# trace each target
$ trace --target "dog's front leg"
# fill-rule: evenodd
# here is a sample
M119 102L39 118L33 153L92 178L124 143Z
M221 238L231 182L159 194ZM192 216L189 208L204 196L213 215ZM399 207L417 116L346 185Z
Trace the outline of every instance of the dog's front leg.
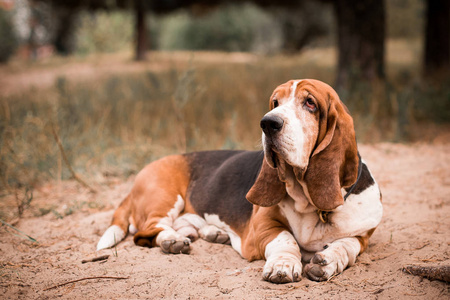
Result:
M339 239L327 245L325 249L315 254L311 259L310 263L306 265L304 270L306 275L312 280L319 281L325 281L332 277L333 275L341 273L344 269L354 264L358 255L361 251L361 244L357 237L351 237Z
M296 281L300 281L302 272L301 256L298 244L292 234L287 231L282 231L278 236L266 245L265 254L266 262L263 271L263 279L275 283L286 283Z

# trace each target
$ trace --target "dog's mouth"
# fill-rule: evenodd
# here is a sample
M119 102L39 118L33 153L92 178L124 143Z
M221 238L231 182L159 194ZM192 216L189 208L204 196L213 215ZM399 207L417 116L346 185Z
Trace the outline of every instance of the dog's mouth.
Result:
M278 156L277 156L276 152L271 149L270 151L270 155L273 165L273 166L275 169L278 168L279 164Z
M267 152L266 159L268 163L272 168L276 169L280 180L284 182L286 179L286 171L287 163L276 149L276 148L272 147L267 150Z
M274 168L275 169L283 168L284 164L286 160L283 154L284 152L281 146L277 140L271 137L265 137L264 149L266 160L270 167Z
M282 164L284 160L280 150L277 147L272 141L268 141L265 146L264 149L266 160L271 167L275 169L278 169Z
M280 150L275 147L277 146L273 145L267 145L265 152L266 152L266 160L270 167L277 169L280 180L284 182L286 181L286 175L287 169L292 169L293 172L298 180L302 180L306 171L307 167L305 166L299 166L291 164L287 159L285 159Z

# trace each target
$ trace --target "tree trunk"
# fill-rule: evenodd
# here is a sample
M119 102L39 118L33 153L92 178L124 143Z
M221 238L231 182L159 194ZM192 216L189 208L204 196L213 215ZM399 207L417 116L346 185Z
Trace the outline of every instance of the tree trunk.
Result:
M336 85L338 89L347 89L351 88L353 82L362 80L370 83L376 81L385 77L384 68L385 23L385 8L384 1L376 0L366 0L362 1L346 0L335 0L335 10L338 29L338 63L337 80Z
M437 75L442 71L449 71L450 67L450 1L446 0L427 0L427 16L425 34L425 47L424 70L425 75Z
M68 55L73 53L75 49L75 37L74 32L77 19L78 11L75 9L57 6L55 9L57 21L57 26L55 34L54 43L55 50L62 55Z
M144 0L136 0L135 4L136 24L136 56L135 58L138 62L146 59L147 44L146 27L146 12L144 2Z

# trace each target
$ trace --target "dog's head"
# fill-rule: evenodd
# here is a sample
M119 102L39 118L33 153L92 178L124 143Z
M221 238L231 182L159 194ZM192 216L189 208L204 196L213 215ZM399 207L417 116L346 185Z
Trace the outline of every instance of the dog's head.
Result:
M262 136L265 158L259 176L247 195L247 199L254 204L262 206L271 206L277 204L285 197L286 189L284 185L288 168L292 168L296 180L301 184L308 199L313 205L322 210L331 210L345 203L340 188L351 186L357 180L358 156L353 121L346 107L340 100L336 92L328 85L319 80L292 80L277 87L270 98L270 111L261 119Z

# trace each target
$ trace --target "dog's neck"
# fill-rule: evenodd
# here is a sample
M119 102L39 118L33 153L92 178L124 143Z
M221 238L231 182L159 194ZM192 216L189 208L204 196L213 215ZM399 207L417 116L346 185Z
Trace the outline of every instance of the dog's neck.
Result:
M286 189L288 195L286 196L291 198L294 202L294 206L295 210L299 213L306 213L313 212L318 209L313 206L311 201L309 198L307 191L305 192L306 185L298 181L294 172L293 167L288 164L285 164L285 170L284 170Z

